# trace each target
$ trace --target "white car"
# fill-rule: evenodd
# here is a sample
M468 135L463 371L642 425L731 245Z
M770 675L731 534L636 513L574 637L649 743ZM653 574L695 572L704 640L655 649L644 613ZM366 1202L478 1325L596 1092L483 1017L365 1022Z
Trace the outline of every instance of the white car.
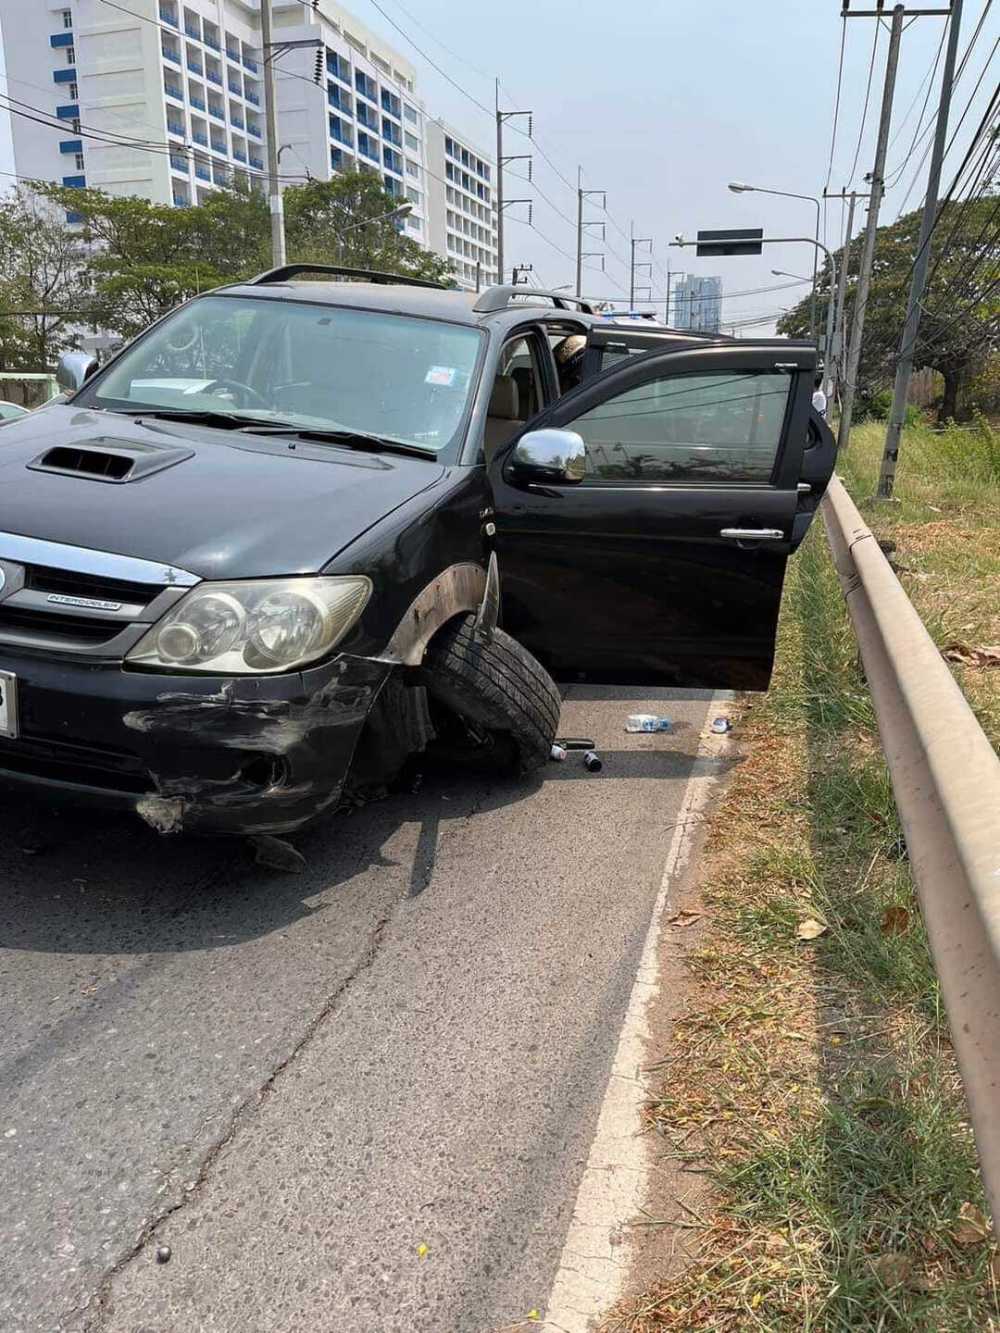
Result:
M28 410L22 406L5 400L0 400L0 426L12 421L16 420L28 414Z

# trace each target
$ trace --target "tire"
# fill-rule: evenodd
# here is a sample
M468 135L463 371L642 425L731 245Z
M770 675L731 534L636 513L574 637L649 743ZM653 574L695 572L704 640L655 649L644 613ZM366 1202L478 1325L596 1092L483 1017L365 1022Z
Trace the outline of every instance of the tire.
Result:
M540 663L514 639L497 628L489 642L480 642L474 635L475 616L471 614L450 623L430 642L420 676L432 698L482 736L482 750L493 751L495 760L525 774L547 763L558 726L562 702L557 687Z

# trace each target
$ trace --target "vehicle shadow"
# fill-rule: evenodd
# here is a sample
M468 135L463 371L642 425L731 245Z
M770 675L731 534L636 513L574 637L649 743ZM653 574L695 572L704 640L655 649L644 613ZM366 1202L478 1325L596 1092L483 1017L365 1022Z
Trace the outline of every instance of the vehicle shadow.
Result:
M0 905L0 949L75 954L142 954L219 949L286 929L295 922L345 902L336 890L376 866L404 872L402 896L418 897L433 880L439 842L450 826L496 809L513 808L549 783L581 782L594 785L623 780L684 781L709 762L663 744L667 737L638 737L639 748L601 752L603 770L589 773L579 752L530 776L505 778L479 773L461 774L428 766L408 787L354 810L337 813L292 836L307 863L300 875L256 865L252 847L245 838L163 837L128 815L53 804L20 794L4 794L0 810L0 876L5 886ZM417 827L408 867L390 848L406 825Z

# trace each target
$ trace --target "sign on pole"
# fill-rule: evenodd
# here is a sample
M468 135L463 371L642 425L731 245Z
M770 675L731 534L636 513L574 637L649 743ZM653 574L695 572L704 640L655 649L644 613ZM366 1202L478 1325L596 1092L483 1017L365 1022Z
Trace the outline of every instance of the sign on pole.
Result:
M701 257L745 255L758 255L762 253L763 228L750 228L749 229L699 230L697 234L696 254Z

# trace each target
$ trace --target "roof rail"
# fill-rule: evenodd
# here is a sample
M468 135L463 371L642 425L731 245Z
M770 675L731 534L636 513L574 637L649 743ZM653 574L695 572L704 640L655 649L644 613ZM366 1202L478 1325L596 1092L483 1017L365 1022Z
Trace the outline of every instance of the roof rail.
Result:
M516 285L498 285L490 287L479 296L473 306L473 310L478 313L490 313L505 309L511 305L514 297L548 298L555 308L562 309L579 308L583 313L592 314L596 312L592 304L578 297L570 296L564 293L528 287L525 283Z
M247 285L263 285L284 283L303 273L318 273L344 277L384 285L404 285L447 290L441 283L405 275L319 263L292 263L268 270L248 280Z

